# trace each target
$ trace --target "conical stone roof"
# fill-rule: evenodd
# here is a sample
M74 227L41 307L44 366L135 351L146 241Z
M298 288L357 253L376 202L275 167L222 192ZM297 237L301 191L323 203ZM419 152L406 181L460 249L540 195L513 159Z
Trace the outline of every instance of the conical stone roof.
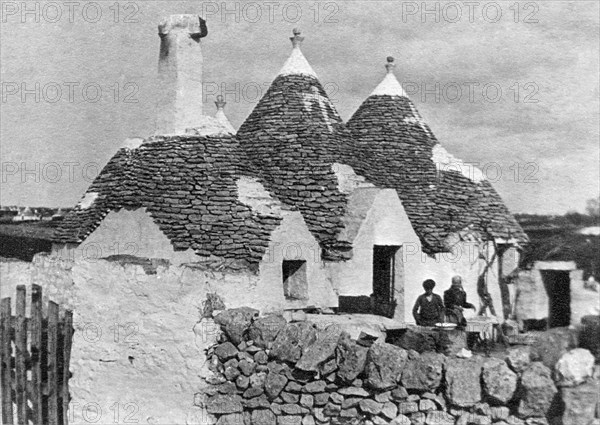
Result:
M57 231L56 242L79 244L99 226L103 218L111 211L144 208L163 233L168 237L176 251L191 249L202 257L216 257L234 260L234 265L255 268L265 252L271 233L281 221L281 217L258 213L239 200L237 183L244 163L237 141L233 136L157 136L147 140L135 149L121 148L104 168L89 188L82 200L64 219Z
M237 132L240 144L251 164L250 171L260 176L268 190L283 203L292 209L298 209L302 214L309 228L324 250L324 258L337 258L350 249L350 244L337 241L336 237L342 226L341 220L347 204L346 196L338 190L338 180L331 166L339 159L339 150L344 144L339 131L344 128L344 124L315 74L300 50L301 36L296 29L292 38L293 48L291 55L263 97Z
M357 172L379 187L387 187L396 189L412 224L421 241L426 252L433 253L448 250L447 238L452 233L469 229L477 232L485 239L490 237L523 242L528 239L497 193L479 170L455 158L445 151L402 88L393 73L394 64L391 56L386 67L388 72L382 82L362 104L348 122L347 127L351 134L352 154L345 159Z

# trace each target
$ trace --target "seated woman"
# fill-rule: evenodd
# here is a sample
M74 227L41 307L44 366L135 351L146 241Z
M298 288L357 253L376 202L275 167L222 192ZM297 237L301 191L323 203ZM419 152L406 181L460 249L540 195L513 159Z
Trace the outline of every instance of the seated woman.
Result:
M418 326L434 326L436 323L444 321L444 305L442 299L439 295L433 293L433 289L436 285L435 281L428 279L423 282L423 287L426 292L418 297L413 309L413 316Z
M459 275L452 278L452 287L444 292L444 302L446 309L446 317L449 322L455 323L460 327L465 327L467 323L462 310L466 308L476 310L475 306L467 302L467 296L462 286L462 279Z

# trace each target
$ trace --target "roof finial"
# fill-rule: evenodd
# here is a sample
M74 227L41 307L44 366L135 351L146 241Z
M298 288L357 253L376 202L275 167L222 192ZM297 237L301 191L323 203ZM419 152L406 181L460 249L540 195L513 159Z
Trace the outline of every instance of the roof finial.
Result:
M217 110L223 110L226 104L222 95L218 95L216 98L215 104L217 108Z
M300 36L301 32L298 28L294 28L293 31L294 37L290 37L291 42L292 40L293 48L299 48L304 39L305 38Z
M387 71L387 73L393 73L393 71L395 67L394 59L392 56L388 56L387 58L387 62L385 66Z

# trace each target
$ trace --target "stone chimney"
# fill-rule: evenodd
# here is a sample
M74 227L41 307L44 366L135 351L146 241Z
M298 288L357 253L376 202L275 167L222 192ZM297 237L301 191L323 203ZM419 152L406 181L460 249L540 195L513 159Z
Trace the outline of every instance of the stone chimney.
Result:
M206 36L207 32L204 20L197 15L186 14L184 15L171 15L159 24L158 28L161 41L159 63L159 76L157 89L158 97L156 127L156 134L183 134L187 128L195 127L201 119L202 113L202 75L203 59L200 39Z

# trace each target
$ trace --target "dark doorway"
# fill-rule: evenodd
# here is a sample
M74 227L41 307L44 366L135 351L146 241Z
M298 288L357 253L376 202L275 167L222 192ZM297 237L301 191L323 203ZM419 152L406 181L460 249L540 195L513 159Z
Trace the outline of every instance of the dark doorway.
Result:
M549 299L549 308L548 325L550 328L555 327L564 327L569 326L571 313L570 308L570 276L569 271L545 270L541 270L542 279Z
M396 253L400 247L398 246L385 246L375 245L373 251L373 313L388 317L393 317L396 305L395 294L395 276L396 272L395 257Z
M306 261L283 261L282 266L283 286L285 299L296 300L303 300L308 299L308 286L306 270Z

